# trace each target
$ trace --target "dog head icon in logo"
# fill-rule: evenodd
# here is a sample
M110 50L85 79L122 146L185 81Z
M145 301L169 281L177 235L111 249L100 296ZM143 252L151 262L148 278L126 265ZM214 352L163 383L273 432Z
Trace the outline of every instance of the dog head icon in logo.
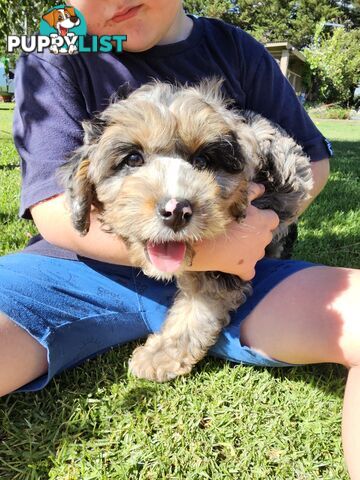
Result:
M52 44L49 48L52 53L56 54L60 53L73 54L78 52L76 42L79 35L86 35L86 26L85 21L79 11L74 8L74 7L62 5L62 6L53 8L42 16L42 20L40 26L40 33L50 36L52 39Z
M80 20L78 16L77 16L73 7L65 7L62 9L56 9L52 10L46 14L42 17L49 25L57 30L58 35L65 36L68 34L68 30L80 24Z

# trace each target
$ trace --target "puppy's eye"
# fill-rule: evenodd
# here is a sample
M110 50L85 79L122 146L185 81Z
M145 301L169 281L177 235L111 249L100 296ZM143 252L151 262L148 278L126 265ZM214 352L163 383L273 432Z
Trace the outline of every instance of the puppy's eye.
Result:
M203 170L207 168L208 166L208 159L206 156L202 155L198 155L192 159L192 163L193 167L199 170Z
M143 165L145 161L144 160L143 156L138 152L133 152L124 157L124 163L129 166L132 167L139 167Z

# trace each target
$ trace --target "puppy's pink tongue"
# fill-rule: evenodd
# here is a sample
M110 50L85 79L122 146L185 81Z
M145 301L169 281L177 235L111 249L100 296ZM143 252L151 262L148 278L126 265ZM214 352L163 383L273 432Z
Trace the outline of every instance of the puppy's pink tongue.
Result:
M147 247L148 254L151 261L154 266L159 270L170 273L176 271L180 266L185 256L186 248L186 244L182 242L171 242L156 244L148 242Z

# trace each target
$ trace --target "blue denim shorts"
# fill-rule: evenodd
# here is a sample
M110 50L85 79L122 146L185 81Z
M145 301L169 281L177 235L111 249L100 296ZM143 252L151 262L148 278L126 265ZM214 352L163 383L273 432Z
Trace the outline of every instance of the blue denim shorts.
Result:
M176 290L175 283L164 283L149 278L136 268L106 264L79 256L80 261L69 260L26 253L17 253L0 258L0 310L26 331L47 349L48 363L48 373L23 387L18 391L34 391L42 389L57 374L115 346L137 339L145 337L150 333L159 330L173 301ZM261 355L241 343L240 332L240 323L270 290L284 279L295 272L315 265L307 262L294 260L263 259L257 264L255 277L253 281L254 293L231 317L231 322L208 353L234 362L262 366L286 366L290 365Z

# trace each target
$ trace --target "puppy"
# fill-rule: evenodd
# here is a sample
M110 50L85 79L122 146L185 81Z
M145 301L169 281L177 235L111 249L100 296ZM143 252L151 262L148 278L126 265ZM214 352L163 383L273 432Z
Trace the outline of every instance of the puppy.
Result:
M219 272L188 272L194 253L192 246L195 242L223 234L230 221L243 219L248 203L248 182L252 181L264 184L267 191L254 204L259 208L272 208L280 216L280 224L268 249L273 257L281 254L281 240L297 217L300 206L309 196L312 185L310 162L298 144L282 129L256 113L235 110L221 92L221 80L208 79L195 86L180 86L157 82L144 85L125 98L116 100L94 120L83 124L85 132L84 143L60 170L59 177L65 188L73 225L83 236L89 231L91 205L95 205L104 230L116 235L126 243L131 260L149 276L161 280L176 279L179 290L161 331L150 336L144 345L134 349L129 368L136 376L161 382L188 373L216 341L220 332L230 321L229 312L239 307L251 292L251 284L236 276Z

